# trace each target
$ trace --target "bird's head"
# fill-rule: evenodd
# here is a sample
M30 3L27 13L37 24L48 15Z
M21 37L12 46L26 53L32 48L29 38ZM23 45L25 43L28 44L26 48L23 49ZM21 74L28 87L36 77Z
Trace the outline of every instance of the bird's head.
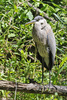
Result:
M47 23L45 19L41 16L36 16L33 20L25 24L25 25L34 24L36 25L36 27L44 28L42 27L46 26Z

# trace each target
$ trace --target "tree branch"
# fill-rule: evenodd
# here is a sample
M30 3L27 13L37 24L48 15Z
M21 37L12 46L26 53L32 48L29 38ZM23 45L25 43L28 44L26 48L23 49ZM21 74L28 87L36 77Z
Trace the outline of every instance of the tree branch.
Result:
M35 83L36 84L31 83L27 84L21 83L17 83L17 91L19 91L29 93L34 93L47 94L55 94L56 91L58 94L58 95L67 96L67 86L60 86L54 85L56 86L51 86L50 89L48 85L42 85ZM0 89L10 91L15 91L16 85L16 83L14 82L8 81L4 81L0 80ZM55 87L56 87L56 88L55 89Z
M29 7L33 7L33 9L39 13L41 12L41 10L30 3L29 4L29 0L24 1L27 2ZM56 21L52 18L48 17L48 15L44 12L42 10L43 15L44 13L44 18L48 19L55 23ZM20 6L18 5L23 5L23 4L22 2L17 5Z
M33 7L33 9L40 13L42 11L38 8L37 8L31 4L32 3L27 2L30 7ZM45 18L51 20L53 22L57 22L55 20L49 17L48 16L44 11L43 13Z

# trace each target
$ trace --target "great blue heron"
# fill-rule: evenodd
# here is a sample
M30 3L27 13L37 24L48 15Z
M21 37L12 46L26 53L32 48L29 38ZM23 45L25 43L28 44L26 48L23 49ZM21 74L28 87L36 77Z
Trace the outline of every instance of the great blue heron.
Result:
M56 50L56 46L54 34L51 28L51 27L47 22L42 16L37 16L34 18L35 19L25 24L27 25L28 24L34 24L32 34L33 39L35 43L35 45L37 49L37 56L40 61L41 61L42 65L42 83L43 81L43 68L45 67L49 72L49 87L51 83L51 78L50 73L54 63L55 56Z

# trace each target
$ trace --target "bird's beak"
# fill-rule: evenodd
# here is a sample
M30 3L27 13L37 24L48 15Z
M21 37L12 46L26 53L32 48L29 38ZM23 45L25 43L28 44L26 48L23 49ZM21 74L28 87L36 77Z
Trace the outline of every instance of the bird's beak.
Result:
M33 20L29 22L24 25L26 25L33 24L37 21L35 20Z

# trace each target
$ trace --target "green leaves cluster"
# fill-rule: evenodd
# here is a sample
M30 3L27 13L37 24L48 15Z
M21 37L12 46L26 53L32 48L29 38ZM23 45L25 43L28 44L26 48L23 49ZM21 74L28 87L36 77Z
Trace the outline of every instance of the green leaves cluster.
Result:
M0 80L6 80L13 81L17 80L17 82L28 83L29 83L28 77L32 78L39 83L41 83L42 79L41 80L42 73L41 66L42 66L40 62L37 59L37 62L34 62L35 54L35 47L34 43L32 39L32 25L28 26L25 26L25 23L33 19L37 14L37 12L32 8L34 7L29 7L28 2L24 0L0 0ZM51 26L55 35L56 40L57 50L55 62L55 64L52 70L52 80L53 84L60 85L67 85L67 45L67 24L66 9L66 5L67 1L65 0L59 1L59 3L54 0L50 0L49 2L46 0L47 1L41 0L34 0L30 1L31 4L40 9L40 15L45 16L43 15L43 11L50 17L51 17L57 21L54 23L49 20L46 21L51 25ZM54 98L54 100L63 100L63 98L58 96L59 95L49 95L31 94L22 93L18 92L17 95L17 100L21 100L22 97L23 99L24 100L33 100L34 97L35 99L36 100L50 100ZM12 98L14 98L14 96L13 92L1 91L0 92L0 97L4 97L8 98L9 93L10 94L10 99L12 94ZM49 80L49 75L48 71L44 68L44 84L48 84Z

